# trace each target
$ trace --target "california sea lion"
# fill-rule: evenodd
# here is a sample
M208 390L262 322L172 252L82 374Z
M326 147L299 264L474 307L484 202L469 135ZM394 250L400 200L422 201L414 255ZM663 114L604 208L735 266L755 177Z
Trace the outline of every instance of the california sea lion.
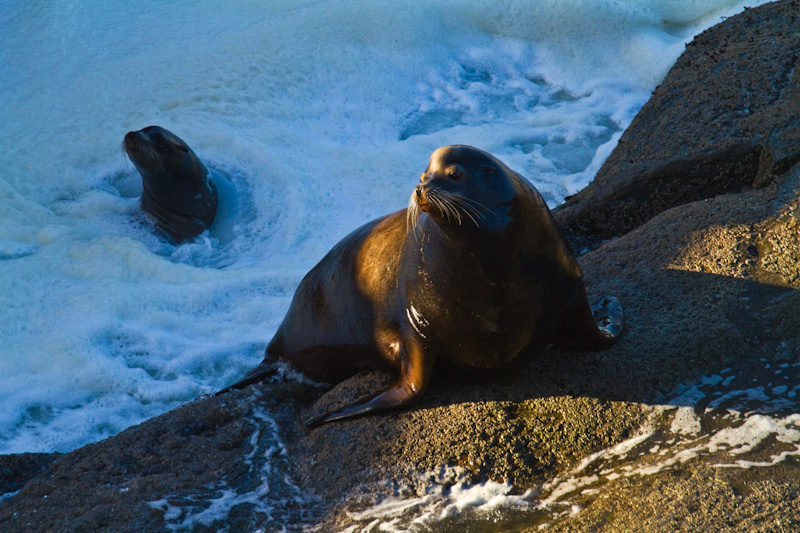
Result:
M159 227L179 243L193 238L210 227L216 215L218 202L217 188L207 168L186 143L168 130L157 126L150 126L140 130L126 133L123 143L124 149L142 177L143 189L141 200L142 208L155 219Z
M610 347L623 329L623 312L616 298L606 296L593 312L588 302L579 265L557 227L542 197L529 183L490 154L468 146L449 146L436 150L411 197L409 207L362 226L339 242L302 280L282 324L267 347L265 360L241 381L219 393L246 386L274 373L274 361L283 359L314 380L333 382L342 380L362 369L387 365L400 372L399 379L387 387L340 410L312 418L311 425L406 405L421 397L430 381L434 360L444 358L453 369L478 370L501 367L522 354L535 353L553 342L576 350L596 350Z

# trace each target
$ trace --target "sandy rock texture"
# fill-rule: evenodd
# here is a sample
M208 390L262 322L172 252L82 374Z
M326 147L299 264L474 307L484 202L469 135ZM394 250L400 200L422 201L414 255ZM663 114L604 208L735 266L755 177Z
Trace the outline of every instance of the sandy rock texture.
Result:
M508 483L518 492L541 489L588 457L636 435L648 420L664 425L658 410L673 408L662 399L676 386L724 367L743 368L755 361L777 364L797 362L800 345L800 68L800 1L774 2L729 19L695 38L624 135L593 183L555 212L558 221L581 248L588 241L595 249L580 258L591 300L611 293L619 298L626 312L626 331L618 344L604 352L580 353L551 348L518 368L476 383L455 382L438 375L422 400L410 410L324 425L311 431L301 422L321 410L348 402L389 382L393 377L376 372L360 374L328 390L298 383L268 383L216 398L204 398L108 439L57 458L0 463L21 465L3 483L17 494L0 502L0 531L159 531L176 524L189 530L274 530L277 524L323 524L323 530L345 528L353 523L353 512L391 496L413 495L424 489L432 473L455 467L471 480ZM697 459L648 477L622 477L608 482L603 490L576 494L572 500L581 512L526 519L513 528L534 531L545 522L555 531L796 531L800 524L798 460L791 457L777 465L753 470L715 468ZM226 521L208 525L194 518L224 501L235 501ZM284 503L268 509L259 505L265 480Z

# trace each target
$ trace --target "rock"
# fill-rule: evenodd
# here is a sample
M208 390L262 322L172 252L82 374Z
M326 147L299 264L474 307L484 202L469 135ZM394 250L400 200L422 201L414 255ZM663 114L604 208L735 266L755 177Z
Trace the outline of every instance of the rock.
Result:
M309 414L369 392L393 378L377 372L359 374L328 391L297 383L267 383L216 398L203 398L107 439L66 454L24 485L17 495L0 502L0 531L95 530L270 530L316 524L327 530L369 525L369 516L358 513L386 496L412 498L450 490L460 480L507 483L518 495L530 489L529 498L550 498L552 510L514 521L513 529L535 531L545 522L557 531L796 530L800 513L790 502L798 496L797 458L750 470L717 467L698 456L685 457L647 475L627 476L625 468L646 470L658 462L671 434L704 430L716 422L669 398L675 387L720 369L749 378L770 366L796 364L800 343L800 157L797 104L800 76L795 68L800 48L799 2L785 1L746 11L697 37L628 129L593 183L555 213L567 230L594 242L618 235L581 258L590 297L616 294L626 311L626 331L616 347L593 354L550 349L521 367L474 384L435 379L422 401L408 410L308 428L301 423ZM596 471L612 460L622 461L600 487ZM557 511L566 500L580 513ZM682 409L687 422L680 426L676 412Z
M275 422L288 431L298 425L295 398L303 399L302 391L293 386L288 398L286 387L275 386L269 399L262 398L257 392L246 395L238 392L216 399L207 397L128 429L109 439L82 447L57 459L48 469L26 484L17 496L0 503L0 531L162 531L168 523L179 528L191 529L196 525L215 531L223 526L221 521L213 521L215 505L227 506L225 526L236 531L248 531L257 523L288 523L300 525L319 516L296 502L299 489L283 476L290 469ZM265 485L269 486L270 493L280 504L261 504L260 496ZM204 510L213 518L204 520ZM276 410L268 419L264 413ZM286 409L275 409L279 403Z
M640 480L627 479L615 484L614 488L595 500L586 510L568 519L551 524L547 531L555 533L581 531L601 531L609 533L627 533L633 531L654 531L673 532L684 531L791 532L800 530L800 514L795 507L800 493L800 484L797 480L798 464L793 461L784 466L744 473L725 469L713 469L701 464L693 464L682 472L661 474L647 478L645 488Z
M689 202L764 186L786 171L800 159L800 69L796 69L800 47L800 35L797 31L800 3L796 1L783 1L748 10L699 35L690 44L620 139L619 144L601 168L592 183L558 209L557 220L570 231L607 238L624 234L666 209Z
M27 453L0 456L0 495L12 493L19 490L31 479L49 467L61 454Z

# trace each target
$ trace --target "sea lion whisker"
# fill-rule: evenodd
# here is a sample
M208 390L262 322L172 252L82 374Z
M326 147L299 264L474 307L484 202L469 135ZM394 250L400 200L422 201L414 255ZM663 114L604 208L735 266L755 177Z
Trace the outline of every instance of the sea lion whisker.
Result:
M450 221L450 213L445 208L439 197L431 192L427 196L430 203L434 205L439 211L441 215L446 217L449 223Z
M465 204L459 204L456 199L451 199L453 204L461 208L466 216L477 226L475 227L480 227L480 225L476 218L477 217L482 218L486 218L478 212L474 211L471 212L472 207Z
M147 143L143 143L137 139L133 141L133 148L141 157L156 173L164 173L164 164L162 159L156 150Z
M458 222L458 218L457 220L456 215L451 206L447 203L445 199L439 197L437 199L442 209L446 211L447 215L448 222L452 220Z
M448 199L447 200L449 206L450 206L458 220L458 224L461 225L462 223L462 219L461 212L458 207L452 200Z
M462 218L460 212L455 204L451 201L447 195L444 194L439 197L440 202L447 208L448 212L452 214L453 219L460 225L462 224ZM450 218L448 215L448 219Z
M417 207L416 203L414 199L414 194L412 194L409 199L407 207L406 216L406 222L407 228L411 227L414 223L414 217L416 213L416 209Z
M419 241L419 236L417 232L419 228L419 207L415 199L415 194L411 194L407 211L406 223L407 231L412 231L417 241Z
M467 217L475 223L476 227L481 227L476 218L485 218L475 207L463 201L465 199L459 195L448 193L441 194L442 201L451 209L460 226L462 223L462 214Z
M461 207L467 215L468 214L473 220L478 219L485 219L486 217L481 213L470 206L466 206L462 205Z
M475 217L483 219L487 218L475 207L463 201L463 199L454 195L449 197L449 201L457 208L462 210L466 216L470 218L478 228L480 225Z
M465 203L474 209L476 214L478 214L478 209L491 214L496 217L500 217L496 213L489 208L483 204L473 199L457 194L453 194L450 196L457 198ZM481 214L481 219L486 217Z
M451 211L446 204L442 201L441 197L437 194L431 194L430 197L434 200L437 207L442 215L446 216L449 223L451 220Z
M146 146L146 153L157 172L162 173L165 171L164 163L159 153L154 149L150 146Z
M131 145L130 147L132 151L139 154L140 158L150 166L157 173L163 173L165 169L163 161L161 157L155 149L151 146L138 140L132 140L134 141L129 141ZM125 140L122 141L122 150L128 154L128 147Z
M452 194L451 197L458 200L464 204L470 206L476 212L484 211L485 212L492 212L492 210L487 207L483 204L477 201L461 195L459 194Z

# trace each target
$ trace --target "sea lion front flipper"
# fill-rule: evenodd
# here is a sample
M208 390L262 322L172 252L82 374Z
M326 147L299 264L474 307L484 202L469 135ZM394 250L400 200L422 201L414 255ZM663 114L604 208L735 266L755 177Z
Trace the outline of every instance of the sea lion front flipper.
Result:
M426 354L421 343L416 339L409 342L405 352L400 354L401 364L401 375L399 379L373 395L364 398L337 411L323 414L312 418L306 421L306 425L310 427L316 427L324 423L358 416L373 412L396 408L408 405L420 398L429 384L433 366L434 357L430 354Z

